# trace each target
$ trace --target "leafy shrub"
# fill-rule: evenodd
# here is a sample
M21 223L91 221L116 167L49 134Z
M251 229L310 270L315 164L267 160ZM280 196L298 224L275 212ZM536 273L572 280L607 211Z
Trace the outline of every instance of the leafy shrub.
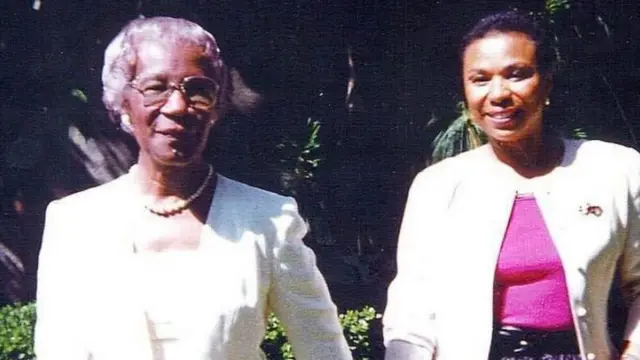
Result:
M339 315L340 322L343 328L345 336L355 360L368 360L372 359L372 347L370 341L370 337L371 323L375 320L380 318L380 314L376 313L375 308L366 306L360 310L348 310L343 314ZM272 314L269 318L265 340L263 347L269 360L291 360L295 359L291 345L287 342L286 334L279 320Z
M35 303L25 305L19 304L0 308L0 360L31 360L35 358L33 347L33 329L35 318ZM380 315L376 313L374 308L367 306L360 310L348 310L340 316L340 322L344 329L344 333L356 360L370 360L372 350L369 338L372 321L379 319ZM268 324L263 346L268 358L272 360L294 360L292 348L288 342L280 321L273 314L268 317Z
M32 344L33 344L33 328L35 317L35 304L31 303L32 304L8 306L0 308L0 360L33 359L34 355Z
M321 125L319 121L308 118L306 130L298 139L285 138L277 147L279 154L279 163L281 182L284 192L297 198L310 192L314 186L316 181L315 177L319 166L323 160L319 135Z
M355 359L360 360L368 360L372 359L372 345L370 341L371 329L371 325L374 320L380 319L381 315L377 313L373 307L367 306L360 310L347 310L344 314L340 314L340 322L344 330L345 336Z

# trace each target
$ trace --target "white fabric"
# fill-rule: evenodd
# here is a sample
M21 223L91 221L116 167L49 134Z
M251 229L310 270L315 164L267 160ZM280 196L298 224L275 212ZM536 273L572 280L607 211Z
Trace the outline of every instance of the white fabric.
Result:
M398 273L389 288L387 308L383 317L385 344L392 349L399 342L412 343L422 358L439 360L486 359L489 352L493 321L493 282L496 263L516 192L524 187L534 193L564 266L573 316L582 355L585 359L614 359L615 355L607 331L607 299L616 267L620 266L622 289L631 307L625 334L625 338L640 344L640 218L640 154L633 149L598 141L567 141L563 163L548 175L527 184L510 168L497 161L487 146L460 155L429 167L416 177L409 194L399 238ZM581 208L589 205L598 206L602 211L601 216L585 213ZM401 359L392 355L394 350L387 355L388 360Z
M136 270L132 276L136 278L140 288L141 300L147 319L153 350L154 360L185 360L181 350L187 334L180 332L180 328L184 328L188 322L190 306L192 299L202 296L202 291L207 288L208 261L206 252L201 247L196 250L185 251L149 252L135 254Z
M264 335L267 314L273 310L285 326L298 360L352 359L338 321L337 312L323 278L316 266L314 253L301 242L307 230L293 200L218 176L216 191L201 237L201 246L209 261L196 297L192 298L176 333L181 334L180 349L183 360L255 360L265 358L259 347ZM135 211L142 211L135 199L130 175L126 175L107 184L52 202L48 208L38 269L37 318L35 333L35 349L38 360L152 360L152 346L145 313L144 291L134 277L136 265L131 236L135 228Z

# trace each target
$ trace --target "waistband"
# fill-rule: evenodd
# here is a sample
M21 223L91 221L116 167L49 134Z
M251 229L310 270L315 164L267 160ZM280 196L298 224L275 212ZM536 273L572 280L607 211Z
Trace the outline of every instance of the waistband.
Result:
M576 334L574 330L558 331L548 331L532 329L528 329L505 325L496 325L493 332L492 349L498 353L503 354L541 355L544 354L579 354L579 349Z

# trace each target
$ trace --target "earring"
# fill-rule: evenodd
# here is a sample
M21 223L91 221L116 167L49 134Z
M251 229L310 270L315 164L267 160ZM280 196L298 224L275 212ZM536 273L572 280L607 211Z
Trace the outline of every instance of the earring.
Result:
M550 104L551 103L549 98L546 98L545 101L545 106L549 106Z
M131 129L131 120L129 115L127 114L122 114L120 117L121 123L121 127L126 131L130 131Z

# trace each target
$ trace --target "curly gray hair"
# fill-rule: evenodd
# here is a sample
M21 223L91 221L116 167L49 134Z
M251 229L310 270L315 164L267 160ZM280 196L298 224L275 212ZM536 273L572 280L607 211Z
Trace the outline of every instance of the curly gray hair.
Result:
M123 91L125 87L135 76L135 65L137 57L137 46L144 40L153 39L167 43L187 42L203 48L203 55L210 67L211 77L220 84L220 93L216 110L223 113L228 103L228 72L221 58L219 48L214 37L200 26L184 19L165 17L138 18L129 22L111 42L105 50L104 63L102 71L103 95L103 101L113 120L119 123L123 110Z

